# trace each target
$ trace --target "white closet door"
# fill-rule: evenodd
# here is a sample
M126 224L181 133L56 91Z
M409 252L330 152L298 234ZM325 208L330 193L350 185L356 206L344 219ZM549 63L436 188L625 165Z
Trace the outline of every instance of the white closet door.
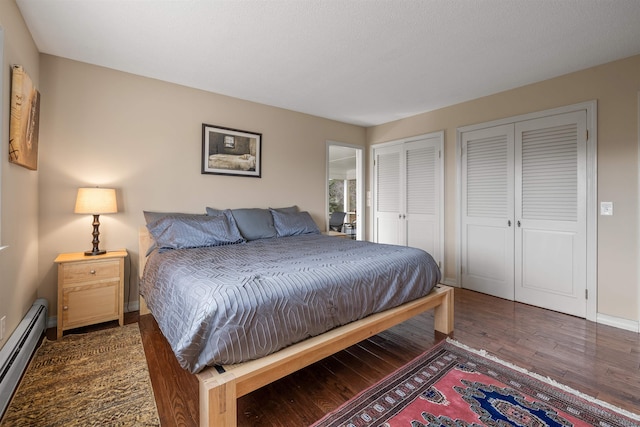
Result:
M515 124L516 142L515 152L516 166L516 223L515 236L516 265L515 278L515 300L522 302L582 317L586 315L586 110L517 123Z
M513 230L514 198L514 142L514 126L510 124L462 133L462 215L461 219L462 245L461 261L462 271L462 287L508 299L514 300L514 234Z
M405 153L406 213L402 217L406 220L405 224L406 242L407 246L419 248L424 250L432 255L437 262L443 258L440 252L440 163L441 137L434 137L405 143Z
M403 148L401 144L374 149L374 156L375 197L374 240L379 243L403 245L402 226L402 215L404 208L402 201L401 186L403 153Z

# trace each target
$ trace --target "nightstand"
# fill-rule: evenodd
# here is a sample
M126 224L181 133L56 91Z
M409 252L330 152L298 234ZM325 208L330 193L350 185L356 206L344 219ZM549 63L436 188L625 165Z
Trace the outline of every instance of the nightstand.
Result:
M57 338L62 337L64 331L75 328L118 319L120 327L123 325L124 279L124 260L128 255L127 250L118 250L95 256L85 256L83 252L75 253L65 253L58 255L54 262L58 264L58 299L57 322Z

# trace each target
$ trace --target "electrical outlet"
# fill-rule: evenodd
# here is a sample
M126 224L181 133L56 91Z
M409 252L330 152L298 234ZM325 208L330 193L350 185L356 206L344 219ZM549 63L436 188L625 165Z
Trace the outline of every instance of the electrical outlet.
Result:
M2 316L4 317L0 318L0 340L1 342L4 338L5 333L6 329L6 316Z
M613 214L613 202L601 202L600 207L600 215L607 216L612 216Z

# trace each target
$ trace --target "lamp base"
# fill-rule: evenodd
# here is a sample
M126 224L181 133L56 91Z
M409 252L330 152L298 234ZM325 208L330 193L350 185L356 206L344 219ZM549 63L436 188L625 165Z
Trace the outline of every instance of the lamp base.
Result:
M91 256L102 255L106 253L106 250L99 250L99 224L100 226L99 218L99 214L93 214L93 224L92 222L93 230L92 234L93 240L92 242L93 246L91 251L85 251L84 254L86 256Z
M93 256L106 254L107 251L105 250L100 250L96 251L85 251L84 254L86 256Z

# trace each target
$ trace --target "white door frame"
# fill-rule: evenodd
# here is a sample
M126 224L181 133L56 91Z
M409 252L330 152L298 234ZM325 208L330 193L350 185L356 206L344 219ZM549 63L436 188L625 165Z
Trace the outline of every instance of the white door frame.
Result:
M461 234L462 178L462 158L461 154L462 136L464 132L549 116L583 110L587 111L587 129L589 134L587 142L587 183L586 187L587 231L586 245L587 249L587 262L586 286L588 294L586 319L596 322L597 313L597 134L597 100L582 103L506 118L479 124L464 126L457 128L456 145L456 216L456 254L455 258L456 266L456 282L460 287L462 238Z
M357 187L356 210L356 240L364 240L365 236L366 224L364 212L365 206L364 202L365 182L364 153L365 147L358 145L328 140L326 142L326 163L325 194L325 211L328 211L327 206L329 198L329 175L330 169L329 162L330 146L338 146L356 149L356 167ZM329 216L327 215L325 219L327 231L329 228Z
M637 271L637 286L636 290L637 294L637 310L638 310L636 326L636 331L640 333L640 275ZM640 91L638 91L637 99L638 113L637 123L638 125L638 166L640 171ZM638 241L640 241L640 220L637 225L638 229ZM638 187L640 190L640 173L638 179ZM640 257L639 257L637 265L640 265Z
M5 82L4 81L4 37L4 29L0 26L0 82ZM2 181L1 177L2 173L2 166L4 162L0 162L0 245L2 244L1 233L1 223L2 211L1 207L2 203L2 190ZM1 106L0 104L0 135L5 135L3 127L4 107L4 100ZM0 99L5 100L3 92L4 83L0 83ZM4 159L4 154L0 154L0 159ZM0 250L6 248L6 246L0 246ZM8 104L10 107L10 100ZM7 136L9 133L7 131Z

